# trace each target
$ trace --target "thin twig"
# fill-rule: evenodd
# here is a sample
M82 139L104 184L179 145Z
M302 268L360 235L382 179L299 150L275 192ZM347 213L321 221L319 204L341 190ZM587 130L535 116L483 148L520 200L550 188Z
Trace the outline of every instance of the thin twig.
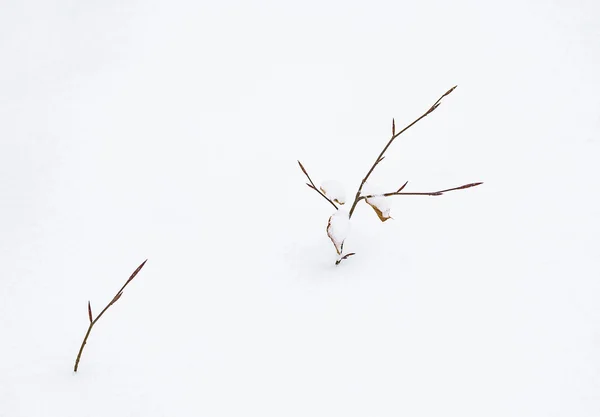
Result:
M332 205L334 206L337 211L339 209L338 208L336 204L322 192L316 187L309 175L299 160L298 159L298 163L302 171L306 176L311 184L307 183L306 185L310 188L316 191Z
M354 255L355 255L354 251L343 256L337 260L336 259L335 265L339 265L342 261Z
M395 123L394 119L392 129L393 133L391 137L363 179L359 187L349 213L349 218L351 218L357 204L361 199L361 195L364 184L365 184L377 165L382 161L385 153L395 139L418 122L436 110L440 104L442 99L454 91L457 86L454 86L446 92L423 114L401 130L397 133L395 133Z
M396 192L396 193L400 193L406 186L408 183L408 181L406 181Z
M378 197L387 197L399 195L411 195L436 196L440 196L447 192L465 189L477 186L483 184L483 182L471 183L467 184L457 187L431 192L401 192L404 188L408 182L406 182L398 191L380 194L378 195L370 195L362 196L358 199L360 200Z
M92 320L92 314L91 305L88 300L88 314L90 322L89 326L82 343L77 356L74 367L74 372L77 372L81 356L84 348L87 342L89 336L93 327L100 318L107 310L110 307L120 299L126 286L130 283L143 267L147 261L146 259L131 275L126 282L120 289L110 302L106 306L96 318Z

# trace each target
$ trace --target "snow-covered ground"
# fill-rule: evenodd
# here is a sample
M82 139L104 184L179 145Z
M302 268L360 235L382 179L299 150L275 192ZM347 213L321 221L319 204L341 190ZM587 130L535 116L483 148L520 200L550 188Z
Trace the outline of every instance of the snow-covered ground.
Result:
M600 415L600 4L596 1L414 2L239 2L151 1L56 2L8 0L0 10L0 417L141 416L534 416L596 417ZM341 181L349 200L389 137L393 116L398 129L424 112L447 88L459 86L436 110L393 144L369 181L390 192L409 180L406 191L430 191L483 180L482 186L437 197L391 197L391 220L382 223L364 200L357 209L343 250L357 254L334 267L337 255L325 229L334 208L307 186L296 161L300 159L317 185L326 180ZM145 258L149 262L93 330L76 375L71 370L88 323L87 301L96 315Z

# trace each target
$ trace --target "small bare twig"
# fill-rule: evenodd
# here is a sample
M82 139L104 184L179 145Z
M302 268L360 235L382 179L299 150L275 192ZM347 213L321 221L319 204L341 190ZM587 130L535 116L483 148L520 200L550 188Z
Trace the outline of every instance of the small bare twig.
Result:
M336 204L322 192L316 187L309 175L299 160L298 159L298 163L302 171L306 176L311 184L307 183L306 185L317 192L331 204L337 210L339 209L338 208Z
M90 322L89 326L82 343L77 356L74 367L74 372L77 372L81 356L84 348L87 342L89 336L93 327L106 311L110 307L120 299L126 286L130 283L143 267L147 261L146 259L131 275L126 282L120 289L110 302L106 306L94 320L93 318L90 300L88 303L88 315Z
M356 254L353 252L352 252L340 257L337 261L336 259L335 265L339 265L342 261Z
M394 192L386 193L378 195L372 195L360 196L359 200L372 198L377 197L387 197L399 195L415 195L434 196L438 196L442 195L447 192L451 191L460 190L477 186L483 184L483 182L472 183L466 184L461 186L443 190L431 192L401 192L405 187L408 183L407 181L400 189Z
M401 130L397 133L395 133L395 121L393 118L392 131L392 135L388 142L383 149L372 166L363 179L359 187L349 213L349 217L351 218L356 206L361 199L362 190L365 184L377 165L382 161L385 153L395 139L414 125L437 109L443 98L452 93L457 86L454 86L446 92L423 114Z
M408 181L407 181L395 192L399 193L405 188L408 183Z

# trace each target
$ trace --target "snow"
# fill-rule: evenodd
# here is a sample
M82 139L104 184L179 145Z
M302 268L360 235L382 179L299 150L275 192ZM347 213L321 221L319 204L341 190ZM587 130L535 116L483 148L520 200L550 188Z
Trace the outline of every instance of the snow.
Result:
M600 417L600 203L597 191L600 174L600 5L597 1L559 2L509 1L340 2L211 2L173 1L43 2L3 2L0 23L0 417L251 416L455 416ZM391 135L392 117L398 131L425 111L455 83L458 87L435 111L398 138L368 180L391 192L409 180L406 191L433 191L481 180L484 185L435 197L391 197L393 221L381 222L363 201L352 215L352 231L344 246L357 254L335 267L335 253L324 229L333 207L309 187L296 161L300 159L316 185L331 176L345 183L350 198ZM88 325L88 299L96 315L147 257L149 262L94 327L75 376L71 369Z
M339 209L329 218L327 228L327 235L331 240L335 247L337 254L341 255L343 250L343 246L344 242L348 235L350 230L350 223L349 214L345 210Z
M346 195L345 190L343 186L339 181L333 180L326 180L321 184L320 188L322 192L335 202L344 205L346 202Z

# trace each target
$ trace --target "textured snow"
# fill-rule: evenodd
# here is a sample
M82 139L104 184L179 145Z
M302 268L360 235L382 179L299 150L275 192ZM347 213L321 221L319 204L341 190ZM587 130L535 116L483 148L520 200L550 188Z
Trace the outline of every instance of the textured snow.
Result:
M333 180L327 180L322 183L320 187L321 191L327 195L331 199L336 202L340 204L346 204L346 195L345 190L343 186L339 181Z
M271 2L267 1L2 1L0 17L0 417L227 417L398 417L600 417L600 85L600 1L561 1L335 1ZM369 179L390 192L408 180L411 191L427 191L483 180L482 186L437 197L392 197L394 221L381 224L363 201L355 212L345 249L357 254L335 267L333 247L324 230L333 207L309 186L296 161L300 159L317 185L330 173L354 190L390 136L392 116L398 131L428 109L442 93L455 84L459 86L436 110L396 140ZM145 258L149 262L95 326L75 376L72 365L88 325L87 302L97 314Z

